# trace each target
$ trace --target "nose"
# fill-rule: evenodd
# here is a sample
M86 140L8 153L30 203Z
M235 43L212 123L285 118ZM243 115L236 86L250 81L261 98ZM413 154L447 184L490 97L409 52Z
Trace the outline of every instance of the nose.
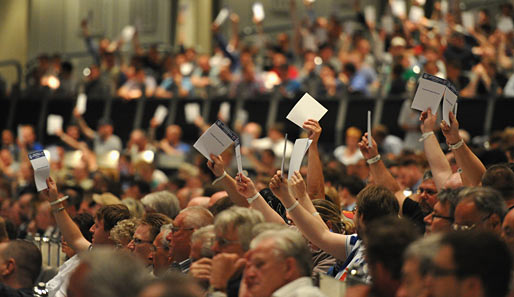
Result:
M95 224L93 224L89 230L92 234L93 233L95 232Z
M426 225L431 225L433 216L432 217L433 213L429 213L429 214L425 216L423 220Z
M127 247L130 251L134 251L135 247L135 245L134 240L132 240L128 243Z
M166 237L166 240L171 242L172 236L173 236L173 232L172 231L168 233Z

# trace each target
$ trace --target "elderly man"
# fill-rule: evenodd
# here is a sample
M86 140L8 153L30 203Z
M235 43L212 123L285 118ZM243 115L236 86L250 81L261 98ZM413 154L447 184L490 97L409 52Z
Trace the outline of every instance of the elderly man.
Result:
M5 297L32 297L32 288L41 270L42 258L41 253L37 247L32 243L24 240L16 240L8 242L0 243L0 296Z
M132 239L127 246L130 251L143 260L148 267L153 265L153 259L151 256L153 252L154 247L153 243L161 228L161 226L171 223L171 219L164 215L159 213L147 213L143 218L138 226L135 231Z
M166 238L169 242L169 256L173 266L183 272L188 272L191 261L189 257L191 248L191 237L194 231L204 226L212 224L214 219L213 215L205 208L197 206L189 207L184 209L178 214L173 223L172 231L168 234Z
M312 285L312 281L310 277L312 270L312 255L307 243L303 237L299 232L289 229L282 229L280 230L271 230L265 231L252 240L250 244L250 249L246 254L247 261L243 279L247 292L253 297L263 297L280 296L284 297L295 296L324 296L322 292L316 287Z
M452 189L442 189L437 195L437 203L435 204L432 212L425 216L424 220L425 226L425 234L437 233L442 232L448 232L452 230L452 224L454 221L454 217L455 209L459 201L459 194L460 190Z
M448 296L457 297L471 296L476 297L491 296L502 297L508 294L512 266L511 256L506 245L495 235L490 232L479 230L463 231L445 233L441 241L441 245L433 261L429 274L428 285L431 290L432 297L444 297Z
M153 273L157 276L161 276L168 269L171 264L169 254L169 241L166 239L170 232L172 232L173 224L169 223L161 226L159 234L155 238L153 242L152 253L151 251L149 260L153 262Z

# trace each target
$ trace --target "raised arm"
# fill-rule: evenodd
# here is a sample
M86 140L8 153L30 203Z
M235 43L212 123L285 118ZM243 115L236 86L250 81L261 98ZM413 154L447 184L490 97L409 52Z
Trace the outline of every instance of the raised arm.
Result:
M421 125L421 132L423 133L422 140L423 138L424 151L431 170L432 171L433 179L439 192L442 189L445 183L452 174L452 169L439 144L437 138L434 133L434 127L438 116L432 114L430 107L428 110L422 113L420 117Z
M328 230L329 228L321 218L307 192L306 187L305 181L304 181L299 171L295 171L289 182L289 187L290 193L305 209L322 222L324 227Z
M465 186L477 186L480 184L482 177L486 170L485 167L479 159L459 136L459 124L452 111L449 115L450 121L450 125L443 120L441 123L441 129L445 137L447 142L454 154L457 164L462 170L461 176Z
M94 139L95 135L95 131L90 128L87 124L83 118L77 110L78 109L74 109L73 112L74 117L77 119L79 126L83 134L87 137L91 139Z
M240 195L246 198L249 203L250 208L260 211L268 222L272 222L281 224L285 224L285 222L279 214L273 210L263 197L259 193L256 189L254 184L252 180L242 174L238 174L237 189Z
M237 184L236 180L227 174L224 167L222 157L211 154L210 156L212 161L208 161L207 165L212 172L216 177L215 183L220 183L227 193L231 201L238 206L248 207L248 203L245 197L240 194L237 189Z
M270 188L276 197L278 197L287 209L290 216L293 220L295 224L307 239L320 248L338 259L343 261L347 258L346 243L346 235L343 235L331 232L323 226L324 224L310 213L292 197L289 193L287 182L281 176L281 172L277 170L277 174L272 179L270 183Z
M51 206L53 215L60 230L65 240L76 253L88 250L91 245L91 243L85 239L77 225L73 221L69 215L66 211L62 202L56 204ZM50 203L55 201L62 195L58 193L58 190L55 181L50 177L46 180L48 188L45 192L48 194Z
M308 153L307 181L307 191L309 195L313 199L325 199L324 179L322 165L319 155L318 147L318 143L319 139L322 129L318 122L312 119L310 119L303 123L303 128L309 131L309 138L313 141L309 148Z

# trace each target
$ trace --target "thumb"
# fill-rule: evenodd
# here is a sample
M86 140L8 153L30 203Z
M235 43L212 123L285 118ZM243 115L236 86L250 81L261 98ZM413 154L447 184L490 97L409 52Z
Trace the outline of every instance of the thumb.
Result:
M238 271L242 270L245 266L247 262L248 261L244 258L241 258L236 261L235 266L236 271Z

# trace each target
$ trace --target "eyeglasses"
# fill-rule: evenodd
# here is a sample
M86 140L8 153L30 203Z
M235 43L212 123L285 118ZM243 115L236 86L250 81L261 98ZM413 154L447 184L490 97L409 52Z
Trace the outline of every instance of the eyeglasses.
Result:
M432 264L429 268L428 273L434 277L443 277L447 276L456 275L457 273L456 269L452 269L444 268L441 267L436 265L437 264Z
M177 231L184 230L194 230L194 228L186 228L172 227L171 229L172 233L179 232Z
M138 238L133 238L132 240L136 246L137 245L138 245L146 243L150 244L154 243L152 241L148 241L142 240Z
M479 223L477 223L470 225L461 225L456 223L452 224L452 226L453 230L458 231L463 231L472 230L478 226L476 225L479 225L486 221L488 219L489 219L492 214L493 213L491 213L484 217L483 217Z
M221 247L233 244L237 244L240 242L237 240L228 240L222 237L218 237L216 236L214 240L216 241L214 242L218 242L219 246Z
M445 216L437 214L433 211L430 213L431 219L433 222L434 218L438 218L447 220L451 222L455 221L453 217Z
M438 193L436 190L429 189L427 188L423 188L419 187L417 190L417 194L423 194L421 193L425 192L429 195L434 195Z

